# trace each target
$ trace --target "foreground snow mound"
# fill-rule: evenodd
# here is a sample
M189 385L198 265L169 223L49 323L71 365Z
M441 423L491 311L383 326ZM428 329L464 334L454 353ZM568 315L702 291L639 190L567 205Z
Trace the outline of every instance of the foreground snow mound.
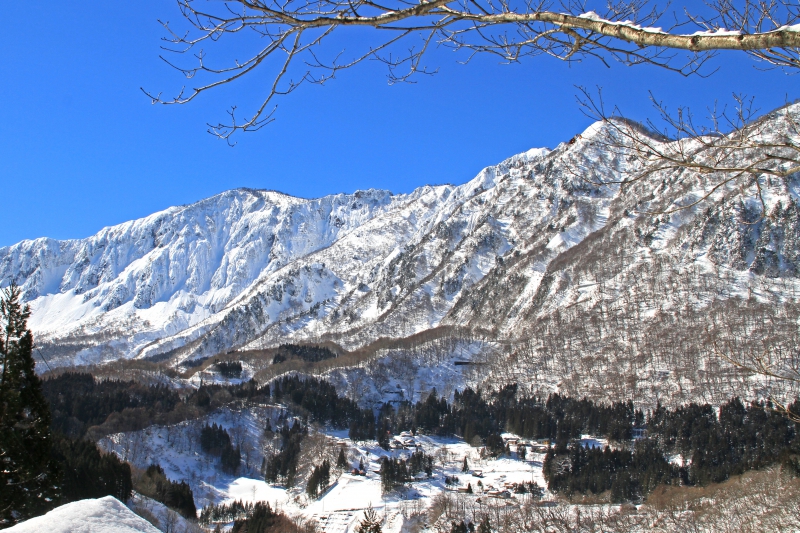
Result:
M88 499L66 504L55 509L42 516L34 518L7 529L6 532L21 533L35 533L39 532L58 533L132 533L136 532L153 533L161 533L154 526L128 509L123 503L111 496L107 496L99 499Z

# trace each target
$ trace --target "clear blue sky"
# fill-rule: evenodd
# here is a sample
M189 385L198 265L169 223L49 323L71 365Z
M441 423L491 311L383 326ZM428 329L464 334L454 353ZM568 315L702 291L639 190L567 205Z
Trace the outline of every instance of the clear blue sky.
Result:
M708 78L686 78L654 68L606 67L593 60L571 67L551 58L536 58L519 65L502 65L494 58L482 58L466 66L455 63L448 52L437 52L426 64L441 67L438 76L419 78L415 84L389 86L382 66L370 63L343 73L329 85L304 87L279 102L277 121L257 133L239 135L234 149L206 133L205 122L222 119L228 105L252 103L258 96L256 83L248 82L208 95L186 106L152 106L138 87L170 93L183 83L182 77L157 59L163 30L156 19L177 20L180 16L173 2L163 1L12 2L4 6L4 18L9 22L0 35L0 176L4 209L0 210L0 247L34 237L82 238L106 226L146 215L169 206L193 202L234 187L270 188L306 198L373 187L404 193L424 184L464 183L482 168L532 147L552 147L582 131L590 122L576 106L574 85L603 86L607 101L621 106L628 116L641 120L655 115L648 102L648 89L671 106L689 105L700 113L716 99L728 101L732 92L754 95L763 111L800 97L800 78L779 71L761 72L735 54L716 60L719 71Z

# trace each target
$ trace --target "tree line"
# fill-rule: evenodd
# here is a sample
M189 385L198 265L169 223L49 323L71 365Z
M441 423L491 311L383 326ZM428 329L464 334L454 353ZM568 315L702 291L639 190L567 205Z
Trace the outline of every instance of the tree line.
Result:
M325 347L310 345L283 344L278 347L277 352L273 357L272 364L278 364L287 361L287 359L298 358L306 362L313 363L329 359L336 358L337 354L331 350Z
M163 469L158 464L151 464L139 478L136 488L142 494L162 503L168 507L177 511L185 518L195 520L197 516L192 490L185 481L176 482L168 479Z
M237 500L228 504L222 503L218 505L211 504L204 507L200 514L198 521L205 526L222 523L233 522L231 532L240 533L295 533L316 531L312 528L304 528L299 526L282 512L273 510L268 502L244 502ZM219 524L214 531L220 531Z
M518 385L512 384L495 391L476 391L470 388L455 392L453 403L438 395L435 389L425 399L413 404L409 402L387 403L378 410L379 430L395 433L403 430L420 431L443 436L458 436L471 443L479 439L480 443L489 446L493 452L502 453L502 440L498 435L506 430L526 438L547 439L564 444L582 434L602 435L614 440L626 440L632 438L633 428L645 426L645 416L641 410L635 410L632 402L616 402L609 405L552 394L546 399L533 396L518 395Z
M382 404L375 417L370 410L359 409L353 401L338 397L334 388L325 381L294 376L273 382L274 397L287 399L306 410L310 418L322 422L336 422L339 427L350 421L350 437L360 441L375 438L385 448L389 447L388 436L407 430L446 436L458 436L473 444L484 446L489 454L495 456L511 452L499 434L506 431L528 439L548 439L553 446L547 457L546 474L550 490L567 494L610 491L615 502L641 499L660 483L704 484L724 481L732 475L782 462L800 471L800 440L797 425L774 411L769 403L755 403L745 406L740 399L734 398L720 407L719 413L710 405L689 404L671 409L658 405L653 411L645 413L630 401L607 404L555 394L545 398L521 394L516 383L497 390L477 391L470 388L455 392L452 402L432 391L425 399L413 404L408 401ZM385 488L412 478L406 463L395 462L382 464L382 478ZM616 449L588 449L575 442L584 433L621 443ZM293 457L291 442L285 439L280 458ZM630 445L635 429L647 432L647 438ZM685 458L685 464L672 464L666 457L678 454ZM331 407L341 409L334 418ZM524 457L524 448L516 453Z
M711 405L690 404L669 409L659 405L649 413L636 409L631 401L605 404L553 394L546 399L520 394L516 385L509 385L495 391L476 391L469 388L455 392L453 402L449 402L434 391L416 404L405 402L383 405L378 412L379 443L388 434L410 429L443 436L460 436L472 444L483 445L489 454L495 456L511 452L499 434L506 431L531 439L548 439L552 445L545 461L545 475L551 491L565 494L610 492L614 502L640 500L661 483L700 485L721 482L735 475L781 462L800 473L800 439L798 425L774 410L770 402L745 404L737 397L720 406L719 412ZM576 441L584 433L620 443L614 448L586 448ZM631 444L635 428L647 433L647 437ZM666 458L679 455L684 459L678 465ZM800 400L790 408L800 409ZM524 458L524 448L516 452Z
M755 403L745 406L738 397L720 406L719 413L710 405L691 404L670 410L659 405L647 418L647 437L628 448L587 448L576 442L551 448L544 461L544 474L550 490L570 496L575 493L599 494L609 490L614 502L643 500L658 484L704 485L723 482L733 476L779 463L800 475L800 433L798 425L764 403ZM677 461L667 461L668 456L679 457Z
M423 472L429 477L432 477L433 459L422 451L415 451L411 456L406 459L391 457L382 457L381 462L380 474L381 480L381 486L384 491L390 491L396 486L412 481L418 473Z
M214 366L216 367L220 374L222 376L229 379L240 378L243 370L242 365L240 361L222 361L220 362L216 362Z
M201 429L200 438L201 449L205 452L220 458L220 466L224 472L232 475L236 473L240 465L241 459L241 453L238 446L233 447L229 433L222 427L214 423L210 426L207 424Z
M633 450L590 447L583 446L580 442L574 442L558 451L551 449L545 457L543 471L549 490L555 493L571 496L576 493L584 494L588 493L599 494L610 491L612 501L620 503L635 500L640 500L660 484L670 484L679 479L679 468L669 463L663 453L653 441L647 441L636 443Z
M98 380L88 373L67 372L42 381L42 390L52 412L53 428L72 437L82 437L86 435L97 438L113 432L137 431L154 424L167 425L198 418L225 404L236 400L269 402L269 385L260 389L254 381L235 385L203 384L196 389L178 391L164 384L148 385L133 381L111 380Z
M231 533L299 533L305 531L283 513L273 510L268 502L257 502L254 504L239 504L235 510L242 509L245 516L241 518L241 514L234 521ZM213 515L213 511L209 514Z
M221 522L225 523L245 519L253 513L254 502L245 502L237 500L227 504L210 504L204 507L200 512L198 519L199 523L206 526L212 523Z
M201 510L198 521L201 525L208 526L215 523L225 523L234 522L235 528L239 524L237 531L246 531L250 533L281 531L293 532L298 530L297 526L286 518L282 513L275 511L265 502L245 502L237 500L227 504L210 504Z

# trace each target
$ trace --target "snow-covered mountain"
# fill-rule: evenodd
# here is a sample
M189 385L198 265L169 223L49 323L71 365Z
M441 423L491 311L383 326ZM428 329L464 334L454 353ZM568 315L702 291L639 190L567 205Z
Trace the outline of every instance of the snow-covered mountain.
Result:
M547 150L534 150L484 171L465 186L424 187L404 196L373 190L306 201L273 192L239 189L188 206L172 208L139 220L104 229L88 239L69 241L39 239L0 249L0 280L20 284L34 311L30 323L40 343L62 350L53 354L59 364L78 364L125 357L153 357L196 340L186 356L197 357L254 344L263 344L276 337L320 335L322 328L333 332L374 327L379 333L402 334L430 327L441 320L464 287L476 283L495 265L495 257L510 250L520 238L519 215L510 207L494 206L497 183L510 179L523 185L530 179L508 169L545 157ZM409 277L426 277L428 313L400 330L398 316L407 310L403 301L412 295ZM416 273L408 262L413 248L427 252L426 264ZM513 195L517 185L502 188ZM552 214L541 212L536 218L550 218Z
M712 328L721 340L752 316L770 317L750 327L751 350L766 342L793 342L797 334L796 278L800 272L800 214L797 176L761 183L766 217L755 189L733 181L688 210L670 211L713 190L712 178L674 169L648 173L640 180L621 187L619 177L634 175L648 164L634 152L611 145L626 142L612 125L599 123L553 150L534 149L487 168L462 186L426 186L404 195L372 190L308 200L269 191L240 189L105 229L87 239L62 241L43 238L0 249L0 285L17 282L34 309L30 324L52 365L78 365L127 358L145 358L175 365L231 351L261 349L287 342L331 341L345 349L358 349L380 338L403 338L441 326L455 326L500 344L505 364L492 370L494 379L532 381L536 375L576 394L591 392L585 371L619 376L621 394L659 395L625 383L626 371L649 376L648 387L683 364L684 358L704 361L691 372L709 375L703 337ZM796 104L767 116L770 134L798 137L783 119L800 113ZM668 361L655 343L669 342L683 362ZM653 145L668 142L651 136Z

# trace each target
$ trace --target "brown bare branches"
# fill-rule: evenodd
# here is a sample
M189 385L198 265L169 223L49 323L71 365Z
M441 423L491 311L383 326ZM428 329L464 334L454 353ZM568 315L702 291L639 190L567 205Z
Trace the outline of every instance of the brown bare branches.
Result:
M786 180L800 171L800 108L788 105L767 116L758 118L751 99L735 95L736 105L734 111L712 109L705 126L698 125L689 109L680 108L675 114L669 112L663 104L650 97L661 118L662 133L657 133L658 128L652 121L648 123L649 129L621 117L619 109L607 113L601 96L594 97L587 89L580 87L583 97L580 102L586 114L609 125L609 135L599 141L606 143L611 150L624 151L643 161L641 166L609 183L627 184L642 180L656 173L683 173L681 179L692 184L689 196L677 200L670 207L648 210L646 214L670 214L697 206L719 192L748 196L750 192L760 203L760 217L742 222L751 224L769 215L764 196L764 187L771 179Z
M747 356L734 356L731 351L718 348L718 343L714 341L714 351L717 356L734 366L748 373L787 382L800 383L800 352L794 351L787 353L783 353L779 346L770 346L761 353ZM796 412L790 405L771 396L770 400L775 406L775 410L796 423L800 423L800 412Z
M416 74L432 73L421 62L434 44L465 52L466 62L475 54L490 53L510 62L543 54L574 62L590 57L632 65L652 64L688 75L696 73L717 50L739 50L773 66L800 68L800 37L798 8L786 1L733 3L728 0L720 0L710 5L711 17L660 12L645 0L632 0L602 5L599 15L583 2L565 0L557 4L540 0L433 0L377 2L370 0L230 0L221 3L204 0L176 0L188 29L180 32L166 22L165 52L177 54L195 53L193 66L181 66L165 59L188 79L204 78L199 83L169 99L146 91L154 103L183 104L208 91L263 69L271 80L258 106L240 121L232 108L229 122L209 126L210 132L227 140L234 132L257 130L272 119L274 97L290 93L304 83L325 83L338 72L369 59L383 62L388 68L390 82L407 81ZM235 38L236 53L246 53L247 60L223 59L220 66L212 66L202 45L228 51L218 42ZM343 51L331 36L342 34L349 27L348 49ZM672 19L668 29L653 27L665 19Z

